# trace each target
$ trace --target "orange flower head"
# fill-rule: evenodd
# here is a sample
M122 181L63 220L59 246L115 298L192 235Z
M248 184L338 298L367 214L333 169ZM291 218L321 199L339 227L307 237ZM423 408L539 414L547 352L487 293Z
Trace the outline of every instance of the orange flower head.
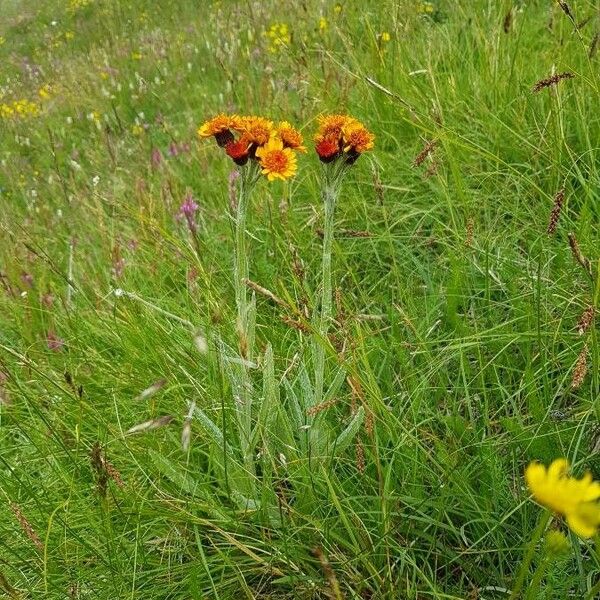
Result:
M277 130L277 134L284 144L284 147L291 148L297 151L306 152L306 148L303 144L303 138L300 132L287 121L284 121L279 123Z
M318 137L316 140L316 144L315 149L321 161L325 163L333 162L340 154L340 144L337 137L328 136L326 137Z
M234 136L230 129L235 129L239 122L239 117L235 115L220 114L202 124L198 130L198 135L203 138L214 136L219 146L223 147L234 140Z
M239 131L248 139L249 143L257 147L263 146L268 142L274 131L274 127L273 122L263 117L250 116L248 117L242 117L239 126Z
M297 168L296 157L292 149L284 147L284 143L278 137L273 137L264 145L259 147L256 151L256 156L259 160L262 174L266 175L269 181L280 179L284 180L293 176L296 172Z
M342 129L342 133L344 146L344 152L352 152L360 154L366 151L371 150L374 146L374 140L375 136L369 131L359 122L356 122L349 125L347 125Z
M249 156L249 150L250 144L247 138L243 136L235 141L230 142L225 146L225 150L228 156L237 164L241 166L245 165L247 163Z
M322 115L318 117L319 126L317 136L318 138L331 137L335 138L341 136L343 128L356 122L356 120L348 115L336 114L330 115ZM317 138L315 141L319 141Z

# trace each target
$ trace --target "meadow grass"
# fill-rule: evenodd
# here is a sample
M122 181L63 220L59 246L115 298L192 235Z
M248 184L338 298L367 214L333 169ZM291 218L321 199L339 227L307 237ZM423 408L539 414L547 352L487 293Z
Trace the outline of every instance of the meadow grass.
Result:
M568 6L548 0L396 1L292 1L0 0L0 593L9 598L230 599L508 599L542 510L529 500L522 473L529 461L568 457L576 473L599 472L599 341L592 317L599 304L600 95L598 3L575 0ZM223 111L260 114L301 127L310 150L289 182L259 182L249 202L246 229L254 342L251 368L237 362L231 163L212 141L199 141L195 131L202 121ZM309 327L319 305L323 218L319 161L310 147L317 114L348 111L376 133L376 149L360 158L345 178L336 207L332 260L335 315L324 338ZM593 541L579 539L556 518L550 526L567 532L572 548L562 557L547 557L537 545L522 598L594 598L600 563ZM324 391L316 405L311 351L320 346L325 358ZM177 214L188 193L199 206L196 235ZM239 426L239 389L250 391L254 404ZM568 76L534 93L535 82L564 72ZM539 562L548 561L538 587L528 585Z

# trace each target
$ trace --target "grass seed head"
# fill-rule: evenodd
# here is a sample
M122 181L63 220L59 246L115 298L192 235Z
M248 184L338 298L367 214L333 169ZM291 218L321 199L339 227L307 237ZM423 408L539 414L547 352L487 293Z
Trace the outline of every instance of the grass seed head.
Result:
M565 189L563 188L557 192L554 198L554 202L552 210L550 216L549 223L547 229L548 235L552 235L555 233L561 213L565 197Z
M546 88L550 88L555 86L561 81L567 79L571 79L575 77L574 73L568 72L563 72L544 79L539 80L532 89L533 93L537 93L542 90Z

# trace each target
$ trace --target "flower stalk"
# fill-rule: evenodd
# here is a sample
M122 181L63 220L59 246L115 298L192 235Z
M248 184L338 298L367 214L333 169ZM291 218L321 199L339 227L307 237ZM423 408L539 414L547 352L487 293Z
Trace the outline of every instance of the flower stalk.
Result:
M240 333L243 334L247 331L247 288L243 281L249 277L248 259L246 243L246 230L247 210L249 198L251 192L252 184L249 169L243 168L239 178L239 187L235 218L234 275L234 281L237 316L237 326Z
M536 551L537 546L552 516L550 511L546 510L541 515L535 530L529 543L523 560L520 566L514 586L511 594L508 600L517 600L519 597L524 584Z
M339 195L339 185L334 185L330 182L326 182L323 189L323 196L325 215L323 233L323 240L320 308L317 325L318 338L315 349L315 393L314 404L318 405L322 401L324 384L325 358L325 350L330 321L332 316L332 251L334 235L334 219L336 202Z
M336 114L318 117L319 127L315 138L315 150L322 164L322 193L324 208L323 247L321 281L321 294L319 311L315 321L318 338L315 343L313 354L315 376L313 406L320 405L323 400L325 364L325 352L328 342L328 335L332 312L332 250L334 235L334 222L335 208L344 176L364 151L372 150L374 137L358 120L346 115Z

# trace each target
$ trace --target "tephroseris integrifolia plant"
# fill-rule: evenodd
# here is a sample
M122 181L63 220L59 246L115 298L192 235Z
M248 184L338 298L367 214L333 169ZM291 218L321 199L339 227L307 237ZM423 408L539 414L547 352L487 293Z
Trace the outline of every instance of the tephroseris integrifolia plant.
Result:
M275 126L273 122L263 117L230 115L222 114L204 123L197 132L203 138L214 137L217 143L235 163L238 169L237 192L232 200L232 210L234 214L234 288L235 292L239 357L232 361L232 356L226 356L226 346L221 343L222 359L226 362L235 402L235 411L239 442L245 470L251 481L255 472L254 463L255 454L252 441L253 415L253 388L248 368L254 359L254 312L248 299L247 284L249 277L249 251L247 246L246 223L251 196L261 176L265 176L268 181L284 180L293 176L297 171L296 151L304 151L301 134L286 121ZM244 486L243 493L248 494L253 484Z
M276 127L272 121L262 117L230 115L221 114L204 123L197 131L201 138L214 137L217 143L235 163L239 171L237 196L235 210L235 248L234 275L238 328L242 336L246 334L248 308L246 286L245 282L248 278L248 256L245 231L248 205L253 190L262 174L270 181L278 179L285 180L295 175L297 168L295 151L305 151L301 134L287 122L282 122Z
M332 315L332 249L334 234L335 207L339 196L344 176L352 167L361 154L374 148L374 135L366 129L362 123L347 115L334 114L318 117L319 126L315 138L315 149L322 164L321 177L321 185L324 208L323 243L320 306L314 324L319 337L314 347L314 368L315 372L314 405L318 405L322 401L324 384L326 342Z

